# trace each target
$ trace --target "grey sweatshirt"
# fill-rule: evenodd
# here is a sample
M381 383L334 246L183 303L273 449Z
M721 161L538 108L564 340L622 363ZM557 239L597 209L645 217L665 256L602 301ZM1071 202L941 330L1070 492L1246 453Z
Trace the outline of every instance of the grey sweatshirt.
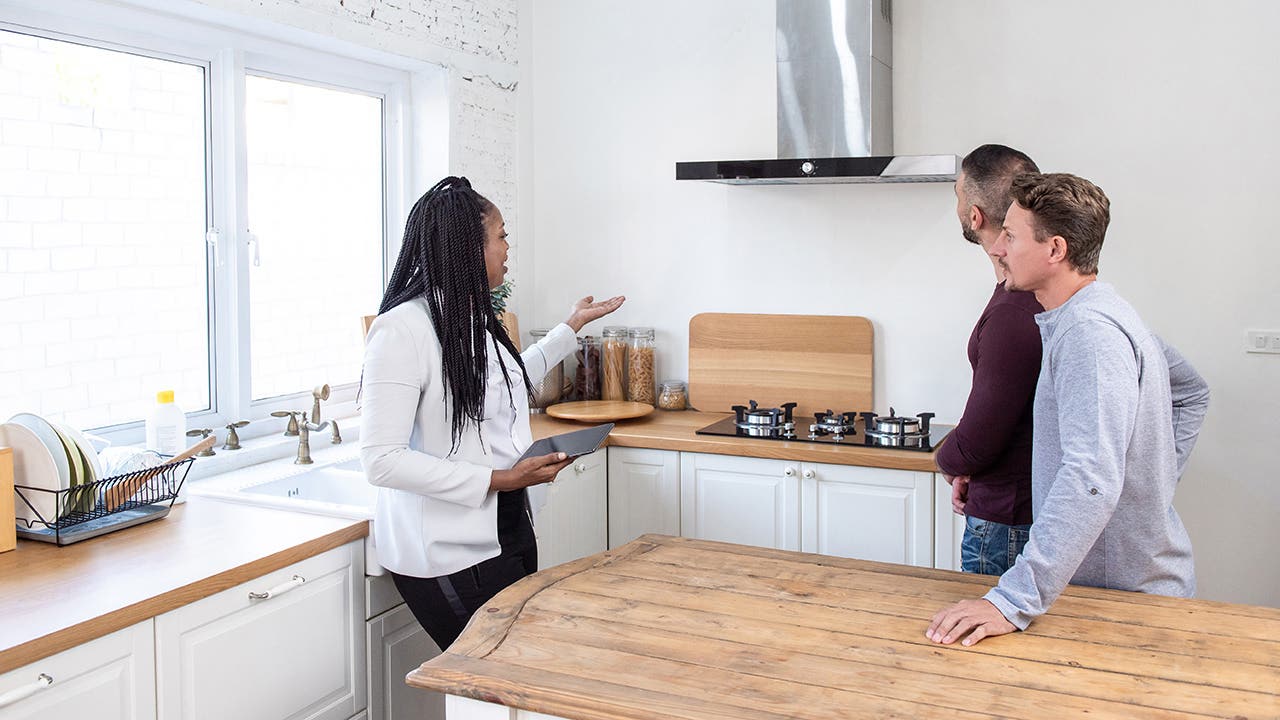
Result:
M1033 525L1027 545L1015 563L986 596L1020 630L1050 607L1069 583L1187 597L1196 591L1190 538L1173 506L1173 494L1202 422L1208 399L1207 385L1187 362L1147 329L1131 306L1107 284L1095 281L1072 296L1064 305L1036 316L1045 348L1035 397L1032 478Z

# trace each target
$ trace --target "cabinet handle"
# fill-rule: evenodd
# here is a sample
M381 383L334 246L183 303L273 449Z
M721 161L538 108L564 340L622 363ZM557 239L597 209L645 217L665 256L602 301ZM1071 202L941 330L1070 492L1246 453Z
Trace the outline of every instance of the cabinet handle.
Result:
M302 585L306 582L305 578L298 575L294 575L291 580L271 588L263 592L248 592L249 598L255 600L264 600L281 595Z
M795 476L796 472L795 468L789 466L784 469L784 476L789 478Z
M578 463L573 466L575 471L580 474L586 471L588 469L584 463Z
M811 480L816 477L816 472L812 469L805 469L803 472L803 478Z
M0 708L9 706L38 692L53 683L53 678L47 674L41 673L34 682L27 685L16 688L0 696Z

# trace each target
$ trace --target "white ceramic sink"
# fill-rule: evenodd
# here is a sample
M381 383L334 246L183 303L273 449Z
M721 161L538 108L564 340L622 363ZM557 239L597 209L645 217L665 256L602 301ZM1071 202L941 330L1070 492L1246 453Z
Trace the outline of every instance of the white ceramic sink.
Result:
M368 483L358 457L353 457L349 449L339 452L335 449L324 455L318 453L317 464L310 466L298 466L285 459L252 466L196 482L191 488L191 494L204 496L226 501L343 518L372 520L376 503L377 488ZM366 556L365 573L378 576L384 572L378 563L372 536L365 539Z
M239 492L252 495L261 495L300 502L364 508L373 508L376 501L377 489L368 483L358 458L341 463L319 467L294 475L242 488Z

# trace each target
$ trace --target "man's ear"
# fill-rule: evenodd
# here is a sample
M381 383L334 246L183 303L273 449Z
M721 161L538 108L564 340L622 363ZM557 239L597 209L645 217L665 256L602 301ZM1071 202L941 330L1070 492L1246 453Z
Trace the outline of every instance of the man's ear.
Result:
M1067 258L1068 242L1065 238L1059 235L1055 235L1047 240L1051 245L1049 260L1054 263L1061 262L1065 262Z
M969 227L974 231L981 229L986 223L986 219L985 215L979 207L975 205L971 205L969 211Z

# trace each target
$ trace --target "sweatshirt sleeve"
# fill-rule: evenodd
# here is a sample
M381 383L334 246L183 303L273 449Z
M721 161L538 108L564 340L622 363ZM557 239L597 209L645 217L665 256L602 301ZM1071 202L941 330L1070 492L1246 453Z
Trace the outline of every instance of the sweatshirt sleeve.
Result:
M372 485L392 488L429 496L468 507L480 508L489 491L492 469L484 466L441 458L410 448L410 441L426 383L441 381L430 372L438 363L430 364L421 355L421 343L399 318L383 315L374 322L367 338L362 384L361 460L369 481ZM449 423L442 406L432 410L440 414L439 423Z
M1029 541L1015 563L985 597L1014 625L1024 630L1032 620L1045 612L1064 590L1110 520L1123 489L1128 441L1135 427L1138 403L1138 366L1131 343L1119 328L1101 321L1082 322L1055 339L1046 373L1050 371L1059 424L1062 460L1030 532Z
M1172 404L1172 416L1178 478L1182 476L1207 412L1209 400L1209 389L1207 383L1181 354L1157 335L1156 340L1162 350L1168 366Z
M1034 395L1041 364L1041 341L1039 328L1032 314L1020 307L1007 304L994 307L979 330L977 354L971 389L961 420L942 445L936 457L937 466L946 474L971 476L980 473L995 464L1006 452L1023 414Z

